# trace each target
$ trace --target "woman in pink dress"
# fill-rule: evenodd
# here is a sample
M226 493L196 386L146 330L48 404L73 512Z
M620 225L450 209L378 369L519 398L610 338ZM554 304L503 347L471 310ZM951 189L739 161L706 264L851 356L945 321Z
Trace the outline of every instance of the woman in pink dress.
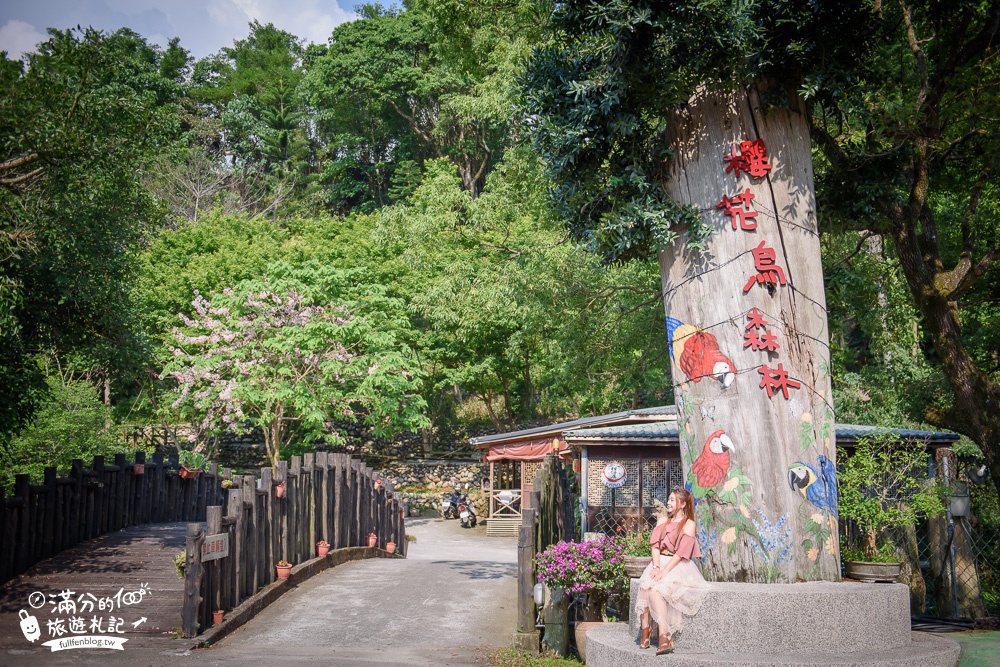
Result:
M659 631L657 655L669 653L675 649L671 636L683 628L683 616L697 613L708 585L693 560L701 556L695 536L695 522L693 518L693 499L690 493L682 488L671 492L665 507L661 505L657 512L658 522L651 535L652 559L640 578L636 613L641 614L641 631L640 648L649 648L651 635L650 614L657 623Z

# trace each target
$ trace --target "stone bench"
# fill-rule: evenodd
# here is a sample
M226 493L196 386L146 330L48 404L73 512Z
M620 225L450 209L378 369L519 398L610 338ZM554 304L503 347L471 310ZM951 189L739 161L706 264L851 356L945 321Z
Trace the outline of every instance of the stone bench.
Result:
M667 658L655 655L656 630L653 634L653 649L638 649L639 620L633 612L630 624L608 624L587 633L587 667L627 667L645 665L804 665L854 667L954 667L959 657L960 646L951 639L910 632L909 593L906 585L815 582L791 584L759 584L713 583L697 615L685 618L685 629L675 637L676 651ZM637 580L632 579L632 609L637 595Z

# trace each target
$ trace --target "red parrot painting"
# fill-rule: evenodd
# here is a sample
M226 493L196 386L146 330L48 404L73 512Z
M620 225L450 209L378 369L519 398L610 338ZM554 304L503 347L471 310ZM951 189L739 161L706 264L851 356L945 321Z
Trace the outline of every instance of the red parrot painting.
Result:
M696 328L668 316L667 322L668 345L672 359L690 381L697 383L704 377L712 377L721 383L724 389L729 387L735 379L735 364L721 352L716 338L713 334Z
M695 476L697 485L703 489L710 489L719 485L726 477L730 464L730 453L733 448L732 440L721 430L717 430L708 437L700 454L693 462L691 469Z

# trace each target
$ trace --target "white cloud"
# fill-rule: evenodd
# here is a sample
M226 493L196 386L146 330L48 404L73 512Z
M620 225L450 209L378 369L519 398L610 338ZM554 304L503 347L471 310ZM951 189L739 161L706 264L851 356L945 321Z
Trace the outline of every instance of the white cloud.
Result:
M37 44L47 39L47 35L40 32L31 24L20 20L13 19L7 21L0 29L0 49L7 52L9 58L18 58L26 52L34 51Z
M254 20L264 23L272 23L277 27L309 42L326 43L335 26L358 17L354 12L346 11L334 2L319 0L227 0L232 6L238 8L245 17L244 23Z

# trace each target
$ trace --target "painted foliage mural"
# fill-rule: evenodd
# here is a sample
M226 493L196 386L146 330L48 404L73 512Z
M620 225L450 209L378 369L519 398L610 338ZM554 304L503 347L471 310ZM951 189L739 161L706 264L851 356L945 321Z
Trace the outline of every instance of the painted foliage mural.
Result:
M728 95L699 94L675 118L670 137L674 160L666 187L673 200L696 207L715 230L704 250L679 245L661 253L666 325L679 411L680 439L688 489L694 494L705 577L719 580L756 581L837 580L839 576L834 419L830 387L828 335L807 124L794 107L763 111L753 90Z

